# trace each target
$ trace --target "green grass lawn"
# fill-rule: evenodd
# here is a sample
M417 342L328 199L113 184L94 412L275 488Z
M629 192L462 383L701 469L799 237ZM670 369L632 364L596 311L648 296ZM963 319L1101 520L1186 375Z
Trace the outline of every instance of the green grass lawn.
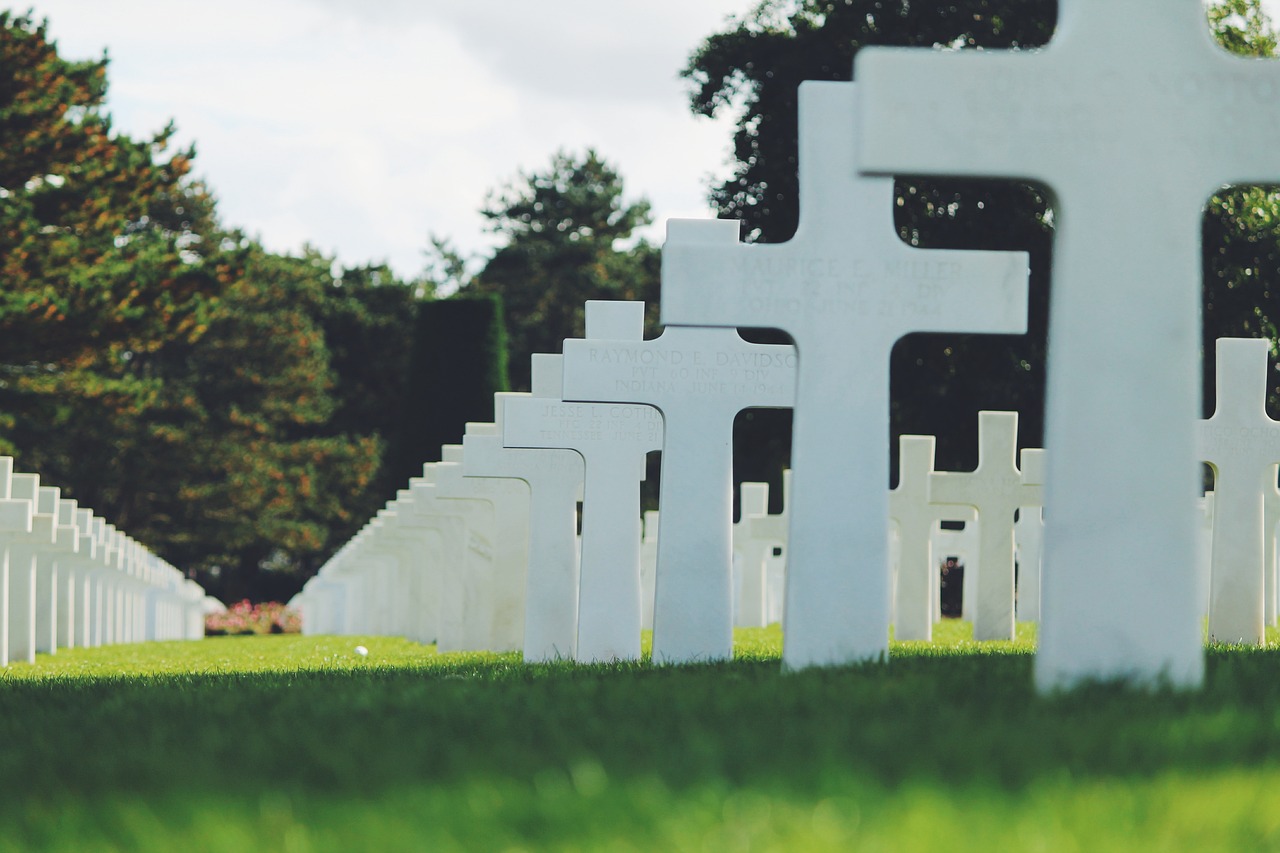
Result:
M1206 689L1193 693L1141 692L1103 684L1053 698L1037 697L1031 685L1031 633L1014 643L976 644L964 638L965 625L949 624L934 645L895 643L890 665L782 674L777 629L739 632L739 658L730 664L673 668L522 666L515 655L436 655L432 649L396 639L271 636L68 651L0 672L0 851L342 851L560 849L599 850L1280 850L1280 649L1210 649Z

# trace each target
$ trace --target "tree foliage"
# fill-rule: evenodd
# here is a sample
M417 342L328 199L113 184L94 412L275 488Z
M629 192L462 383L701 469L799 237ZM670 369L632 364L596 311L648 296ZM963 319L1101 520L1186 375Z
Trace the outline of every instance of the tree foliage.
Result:
M562 151L554 156L547 170L523 174L490 195L482 211L492 230L505 240L479 274L465 284L461 292L501 295L507 320L510 382L517 391L529 389L529 355L539 352L560 353L563 339L583 333L583 306L587 299L645 299L656 313L658 256L655 248L642 241L629 248L623 246L637 228L650 222L648 202L625 200L621 176L592 149L580 157Z
M116 133L105 110L107 60L72 62L61 58L44 25L25 15L0 12L0 336L0 450L127 531L171 562L194 572L211 591L235 597L288 594L386 498L379 476L401 381L415 292L380 266L336 272L333 260L310 250L297 257L275 255L218 223L213 195L191 176L194 149L172 151L173 126L145 140Z

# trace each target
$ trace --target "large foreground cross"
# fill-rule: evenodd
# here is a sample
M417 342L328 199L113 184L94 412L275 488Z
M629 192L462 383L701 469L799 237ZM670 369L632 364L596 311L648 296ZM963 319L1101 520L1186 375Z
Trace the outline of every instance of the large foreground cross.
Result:
M854 84L807 81L800 86L800 225L788 244L744 245L737 242L737 222L670 220L662 261L662 320L669 325L709 325L781 328L793 337L800 357L792 445L793 490L788 543L783 664L791 668L849 663L886 655L890 617L887 487L889 482L889 356L895 342L904 335L920 331L1019 332L1026 330L1026 254L912 249L893 229L893 181L856 177L853 153Z
M859 167L868 173L1017 178L1042 182L1053 191L1055 230L1045 447L1049 450L1042 615L1035 675L1041 687L1067 686L1083 678L1128 677L1198 684L1204 668L1195 587L1195 422L1200 412L1201 221L1204 203L1220 186L1280 180L1280 64L1231 57L1212 43L1201 0L1061 0L1056 35L1045 50L931 51L871 48L859 52L854 69L862 97L857 118Z

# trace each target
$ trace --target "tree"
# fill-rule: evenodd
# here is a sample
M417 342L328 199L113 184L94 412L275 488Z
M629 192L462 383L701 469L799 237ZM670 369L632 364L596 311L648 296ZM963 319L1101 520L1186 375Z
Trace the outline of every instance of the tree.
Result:
M286 596L375 510L371 495L399 397L413 292L380 267L354 268L335 281L333 260L310 250L299 257L276 256L218 223L214 198L190 176L194 150L170 152L171 126L146 141L115 133L101 108L107 91L106 61L68 62L31 17L0 13L0 338L0 449L131 534L169 561L195 572L211 591L237 597Z
M377 434L338 419L341 396L335 392L337 378L322 320L334 285L333 260L311 250L296 258L271 254L251 244L244 275L229 288L201 341L166 364L166 399L174 402L173 446L187 461L175 483L178 510L172 524L157 532L186 565L200 568L202 583L229 598L277 596L295 591L310 572L367 518L357 509L378 472L383 446Z
M0 278L0 449L15 456L18 467L36 471L111 520L133 530L151 513L164 517L162 492L174 480L148 442L148 431L162 422L167 401L158 367L171 353L194 345L204 334L222 293L242 271L240 245L217 228L212 195L189 177L194 151L169 152L172 126L146 141L115 133L101 108L106 94L106 61L72 62L61 59L45 28L29 16L0 11Z
M419 304L412 332L411 350L404 375L402 404L396 408L399 419L391 471L402 488L411 476L421 476L424 462L440 461L442 445L462 443L466 422L490 422L494 420L494 393L507 390L508 365L501 298L494 294L465 296Z
M621 176L591 149L580 158L560 151L545 172L525 173L490 195L482 211L494 232L506 240L479 274L464 284L459 293L500 294L506 313L511 387L526 391L529 386L529 357L533 352L560 352L562 339L582 333L583 305L587 299L646 299L656 312L658 258L656 249L642 241L631 248L622 247L636 228L650 222L647 201L625 201Z
M327 430L334 435L363 436L376 443L380 464L368 488L345 499L350 518L345 521L333 520L332 541L343 542L405 485L393 456L408 391L405 382L416 311L432 291L418 282L403 282L386 265L369 265L345 269L324 287L317 318L325 338L333 380L334 409L327 421Z
M0 360L14 377L30 372L34 361L64 373L87 369L104 360L157 349L173 338L193 339L200 334L209 302L230 279L213 216L213 199L204 187L188 178L194 151L169 152L172 126L146 141L114 133L101 109L106 90L105 61L73 63L60 59L43 26L27 16L0 13L0 224L0 272L6 285L0 292Z

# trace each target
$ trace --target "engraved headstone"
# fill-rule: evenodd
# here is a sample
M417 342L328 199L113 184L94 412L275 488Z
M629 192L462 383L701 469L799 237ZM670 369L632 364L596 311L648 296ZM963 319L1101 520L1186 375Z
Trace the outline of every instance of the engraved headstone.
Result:
M1017 414L1013 412L984 412L979 412L979 447L977 467L971 472L935 472L931 478L931 501L936 504L965 505L977 510L979 521L979 561L981 569L977 576L976 607L973 614L975 640L1011 640L1015 637L1013 524L1015 511L1022 506L1041 505L1042 486L1024 478L1016 463Z
M733 426L737 414L750 407L788 408L795 402L796 349L789 345L748 343L734 329L670 326L656 339L643 340L642 333L626 339L571 339L564 342L564 399L573 400L649 404L662 413L664 431L653 646L654 662L669 663L730 659L733 652L732 528ZM588 301L587 314L600 311L634 314L637 330L642 331L644 303Z
M662 260L662 320L666 324L780 328L792 336L800 359L791 455L795 481L788 549L784 665L791 668L862 661L887 655L890 608L886 484L889 480L889 356L895 342L906 334L922 331L1023 332L1026 324L1026 255L1021 253L924 251L906 245L893 227L893 181L858 177L855 170L853 122L855 84L807 81L800 86L800 220L795 236L784 244L738 244L735 222L671 220Z
M1195 686L1202 680L1204 663L1196 601L1194 492L1198 480L1193 422L1198 417L1202 215L1206 200L1224 184L1273 183L1280 178L1280 150L1272 143L1280 114L1280 64L1230 56L1212 42L1201 0L1129 0L1121 6L1101 0L1063 0L1053 40L1042 50L952 51L870 48L858 52L854 76L864 88L859 114L859 168L872 173L1017 178L1045 183L1055 196L1045 440L1049 453L1042 619L1035 669L1040 688L1068 686L1082 679L1123 677ZM939 133L939 116L946 116L947 133Z
M468 478L464 476L462 447L447 445L442 450L445 459L433 468L437 500L452 501L460 506L460 512L467 521L467 570L464 580L464 627L466 650L512 651L521 649L524 633L524 577L527 560L529 514L527 488L521 483L493 478Z
M581 528L577 660L587 662L640 659L640 571L641 510L639 485L645 477L646 453L660 449L662 438L661 415L651 406L596 403L570 403L542 397L536 409L507 409L503 440L508 447L538 447L576 450L585 463ZM597 314L587 316L587 337L625 339L639 334L635 317L608 317ZM558 367L561 356L544 354L536 357Z
M577 623L578 558L576 545L577 503L583 488L583 458L572 450L504 447L507 411L524 407L543 407L549 399L559 400L559 374L554 365L535 359L532 363L532 390L530 394L497 393L494 398L495 426L493 435L479 435L470 424L464 440L464 473L469 477L514 477L526 484L529 494L529 514L523 657L527 663L574 658Z
M1216 347L1217 398L1213 416L1199 424L1200 458L1214 470L1214 509L1208 631L1210 639L1217 642L1259 644L1265 641L1265 492L1275 481L1275 465L1280 462L1280 424L1266 414L1270 341L1262 339L1219 338Z

